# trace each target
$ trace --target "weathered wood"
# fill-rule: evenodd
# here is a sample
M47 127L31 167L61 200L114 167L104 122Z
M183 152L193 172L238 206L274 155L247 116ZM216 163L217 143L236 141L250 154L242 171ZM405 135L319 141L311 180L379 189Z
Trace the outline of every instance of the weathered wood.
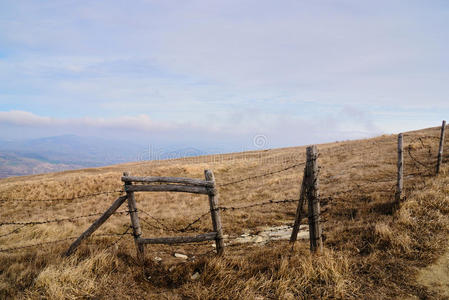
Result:
M133 191L127 191L126 187L130 187L131 182L125 182L125 188L128 200L128 205L131 222L132 226L134 239L137 251L137 258L140 263L143 263L145 257L144 250L144 245L138 242L138 240L142 233L138 216L137 208L135 199ZM128 176L127 172L123 173L124 177Z
M443 151L444 139L445 133L446 121L444 120L443 119L442 124L440 138L438 154L436 170L436 174L438 175L440 170L441 162L442 164Z
M131 182L154 183L174 183L185 184L195 186L209 187L213 187L213 182L196 179L187 178L173 177L145 177L127 176L123 176L121 179L126 182Z
M153 238L139 238L138 237L137 242L141 244L170 244L189 243L200 242L214 240L218 237L216 232L211 232L209 233L201 234L194 236L169 237Z
M310 246L310 250L313 252L322 251L322 239L320 221L320 204L319 199L318 180L317 149L315 145L307 147L306 153L307 155L306 170L306 176L307 180L306 183L307 187L306 190L306 194L308 201L308 216L309 226Z
M209 192L209 201L211 213L211 217L214 231L216 232L216 239L215 237L216 245L216 250L218 255L223 255L224 251L224 244L221 218L219 210L218 201L218 196L215 190L215 180L213 172L209 170L205 170L205 177L207 181L214 182L214 188L208 188Z
M130 192L144 191L163 192L181 192L201 194L205 194L207 195L211 192L209 188L198 186L176 185L172 184L162 185L133 185L125 184L125 191Z
M304 173L301 186L299 200L295 216L295 219L294 223L290 240L292 243L296 241L297 240L297 236L299 232L300 224L303 217L303 209L305 200L306 186L306 169L304 169Z
M87 238L101 226L111 215L115 213L118 208L123 204L127 198L127 196L121 196L113 202L113 204L106 210L104 214L97 219L86 231L82 233L78 239L74 241L64 255L69 256L73 253L83 240Z
M398 206L403 196L403 144L403 135L401 132L398 136L398 146L397 150L398 154L397 171L397 188L395 196L396 203Z

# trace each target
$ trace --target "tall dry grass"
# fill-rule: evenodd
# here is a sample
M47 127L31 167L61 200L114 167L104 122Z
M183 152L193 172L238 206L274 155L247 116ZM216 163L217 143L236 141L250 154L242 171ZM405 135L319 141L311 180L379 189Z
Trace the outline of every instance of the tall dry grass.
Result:
M71 241L0 253L0 297L17 298L77 299L81 298L160 299L235 299L245 297L251 299L340 298L369 298L440 297L437 293L415 282L417 270L431 263L446 250L449 228L446 165L439 177L432 177L432 171L406 155L405 173L418 175L405 177L407 200L394 212L394 194L396 150L396 136L382 136L377 138L319 145L320 185L325 252L312 257L305 242L296 243L294 251L286 241L271 242L266 245L242 244L227 246L225 257L217 258L211 252L211 243L176 246L155 245L147 248L147 261L143 268L136 264L132 236L127 236L112 247L119 237L107 236L90 238L70 259L60 257ZM127 171L134 175L180 176L202 178L204 168L213 169L218 184L285 168L304 160L305 147L290 148L159 162L142 162L99 168L0 180L0 194L3 199L36 199L67 198L109 190L121 189L120 173ZM219 205L236 206L274 199L298 198L302 172L300 167L283 172L219 188ZM14 220L27 221L70 217L104 211L118 195L102 195L84 199L50 202L1 202L0 221ZM205 196L167 193L137 193L138 206L170 228L181 228L209 209ZM293 223L296 203L288 203L222 212L224 233L234 237L245 232L257 232L261 226ZM68 222L51 223L24 227L0 226L0 236L19 228L18 232L0 238L1 249L28 245L77 236L94 221L95 216ZM438 127L409 133L405 137L405 147L410 146L412 156L427 165L436 161L437 139L427 137L439 135ZM100 234L121 232L130 224L128 215L113 215L99 230ZM160 229L157 221L141 213L144 236L169 236L183 234ZM206 217L194 225L191 234L211 231L210 219ZM173 258L173 252L189 254L189 260L183 261ZM193 273L200 273L199 279L192 279ZM155 256L162 258L162 262L154 261Z

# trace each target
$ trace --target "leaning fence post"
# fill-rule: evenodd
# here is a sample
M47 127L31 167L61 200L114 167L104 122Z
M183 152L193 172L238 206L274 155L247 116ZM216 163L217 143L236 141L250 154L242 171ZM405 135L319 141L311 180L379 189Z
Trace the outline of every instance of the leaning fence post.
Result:
M116 199L110 207L105 212L101 217L100 217L85 231L73 242L69 248L65 253L65 256L70 256L76 249L81 243L84 239L86 239L92 235L94 231L96 231L111 215L115 213L118 208L126 201L127 197L125 196L120 196L120 197Z
M303 215L303 209L305 197L306 189L306 166L304 169L304 173L301 186L299 200L295 216L295 219L290 240L291 244L297 240L297 236L299 231L300 225Z
M446 121L444 120L443 119L442 123L440 139L438 155L436 170L436 174L438 175L439 174L440 166L442 162L443 150L444 140Z
M313 252L322 251L322 241L320 221L320 204L319 199L318 180L317 149L316 145L307 147L306 153L307 155L306 170L306 176L307 180L306 185L306 193L308 201L308 215L309 227L310 249Z
M218 201L218 197L215 185L215 181L213 172L209 170L205 170L205 177L206 181L211 181L214 183L213 187L208 189L209 193L208 195L210 207L212 223L213 223L213 228L216 233L216 248L218 256L224 254L224 244L221 219L219 211Z
M126 180L124 184L128 200L128 207L132 225L134 239L137 251L137 259L141 264L144 260L144 244L137 242L142 233L138 216L135 199L134 192L130 191L127 191L127 187L133 183ZM122 176L129 176L129 172L124 172Z
M399 205L403 195L403 135L401 132L398 136L398 146L397 150L398 154L397 171L397 189L395 197L396 203L398 205Z

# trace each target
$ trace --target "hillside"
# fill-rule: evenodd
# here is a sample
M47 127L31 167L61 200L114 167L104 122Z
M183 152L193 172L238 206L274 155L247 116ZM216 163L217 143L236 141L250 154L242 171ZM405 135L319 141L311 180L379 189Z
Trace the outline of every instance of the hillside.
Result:
M439 127L406 133L404 137L405 161L405 199L398 211L394 211L397 135L387 135L375 138L318 145L319 182L325 251L316 257L309 253L308 241L298 241L293 249L287 240L228 244L223 257L215 257L211 242L178 246L148 245L146 266L139 267L135 259L136 253L132 236L128 234L130 221L124 205L70 258L60 257L71 241L84 231L120 194L122 188L121 175L125 171L137 176L168 176L202 178L204 169L213 169L218 186L219 205L229 208L221 212L224 232L232 240L244 234L254 235L266 227L289 225L293 223L297 201L275 202L298 199L305 158L305 147L297 147L162 161L142 162L0 180L0 249L0 294L2 298L46 298L50 299L79 298L154 299L238 299L243 297L255 299L339 298L350 299L411 298L443 298L445 292L430 288L422 281L417 281L420 270L432 264L448 250L449 216L449 180L446 153L441 174L435 178L434 173L439 133ZM191 234L211 231L207 197L180 193L135 193L144 237L185 235L180 228ZM11 222L20 223L47 220L44 224L4 224ZM188 255L187 260L172 257L175 252ZM444 149L449 150L447 141Z

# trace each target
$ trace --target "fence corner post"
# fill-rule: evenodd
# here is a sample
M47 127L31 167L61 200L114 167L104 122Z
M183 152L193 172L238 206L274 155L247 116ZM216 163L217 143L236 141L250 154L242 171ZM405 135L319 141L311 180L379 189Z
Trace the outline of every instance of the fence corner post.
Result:
M213 228L216 233L216 250L218 255L223 255L224 251L224 244L221 218L219 210L218 201L218 197L215 184L215 180L213 172L210 170L204 170L206 181L213 181L213 187L208 189L209 193L208 194Z
M438 154L436 170L436 175L438 175L440 170L440 166L442 162L443 152L444 139L445 133L446 121L444 120L442 121L441 132L440 137Z
M401 132L398 136L397 153L398 151L397 172L397 188L395 196L396 205L399 207L399 205L403 196L403 159L403 135Z
M317 149L316 145L307 147L306 153L307 157L306 168L306 179L307 177L306 187L308 203L308 216L309 228L310 248L311 252L321 252L323 247L320 220L320 206L318 184L318 172L317 157L318 159Z

